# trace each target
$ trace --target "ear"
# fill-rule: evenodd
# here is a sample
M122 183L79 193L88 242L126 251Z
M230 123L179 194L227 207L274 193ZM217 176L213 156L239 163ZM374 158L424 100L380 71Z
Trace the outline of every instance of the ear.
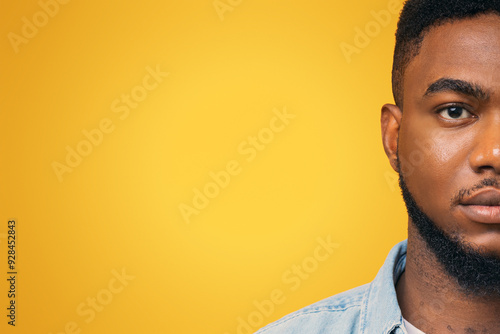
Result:
M397 155L398 143L399 131L402 118L402 113L398 106L391 104L385 104L381 110L381 122L382 138L384 149L391 165L393 169L397 172L398 171L397 164Z

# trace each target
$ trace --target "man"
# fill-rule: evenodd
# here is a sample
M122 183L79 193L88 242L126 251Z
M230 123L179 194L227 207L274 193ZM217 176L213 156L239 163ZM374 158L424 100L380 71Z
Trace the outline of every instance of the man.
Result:
M402 192L408 213L408 239L395 246L373 282L319 302L294 313L260 330L258 334L293 333L309 334L314 333L500 333L500 0L408 0L402 10L397 30L393 69L393 92L396 103L382 106L381 120L383 144L391 165L399 174Z

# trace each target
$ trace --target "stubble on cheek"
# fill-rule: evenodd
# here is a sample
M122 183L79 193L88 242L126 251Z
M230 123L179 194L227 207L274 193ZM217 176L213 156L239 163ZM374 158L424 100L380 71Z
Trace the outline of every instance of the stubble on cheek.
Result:
M460 238L466 235L473 236L481 232L477 226L466 222L458 209L456 201L457 196L466 189L471 189L482 180L471 168L469 162L469 156L474 144L474 132L467 128L459 129L450 129L437 127L432 130L423 128L419 131L409 131L407 136L401 137L401 149L399 153L402 172L408 186L420 208L448 235ZM419 159L414 158L418 155Z
M400 168L401 172L407 183L408 187L423 210L433 219L439 220L449 218L451 200L459 189L463 188L467 184L462 184L464 177L464 171L467 167L466 162L466 154L463 149L463 143L456 139L456 135L447 129L436 128L430 129L428 124L417 124L410 127L402 127L400 134L398 149Z

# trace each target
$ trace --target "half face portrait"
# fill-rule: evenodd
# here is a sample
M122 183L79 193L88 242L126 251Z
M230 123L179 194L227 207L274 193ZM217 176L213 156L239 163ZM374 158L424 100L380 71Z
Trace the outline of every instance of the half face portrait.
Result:
M398 124L392 129L391 140L387 148L393 167L399 174L401 188L411 221L418 234L437 257L450 275L456 278L465 292L482 295L500 294L500 195L499 184L500 162L500 52L500 17L496 14L484 14L471 18L446 22L431 29L408 51L415 54L401 76L396 80L403 88L395 91L399 106L384 106Z
M388 334L473 333L500 333L500 2L483 0L457 1L407 0L401 12L397 28L392 71L392 86L394 102L383 105L381 112L381 129L383 146L392 168L399 176L399 184L408 215L408 238L393 247L384 264L372 282L325 299L292 314L263 329L259 334L288 333L380 333Z

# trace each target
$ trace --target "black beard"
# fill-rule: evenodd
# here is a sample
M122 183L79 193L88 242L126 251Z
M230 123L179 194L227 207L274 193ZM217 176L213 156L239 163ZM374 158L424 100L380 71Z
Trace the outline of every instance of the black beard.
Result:
M500 258L493 254L489 254L475 248L470 244L462 240L459 235L454 235L448 236L420 209L407 187L400 170L399 175L399 182L405 204L406 204L408 214L417 230L429 248L443 266L449 277L454 278L467 296L500 298Z

